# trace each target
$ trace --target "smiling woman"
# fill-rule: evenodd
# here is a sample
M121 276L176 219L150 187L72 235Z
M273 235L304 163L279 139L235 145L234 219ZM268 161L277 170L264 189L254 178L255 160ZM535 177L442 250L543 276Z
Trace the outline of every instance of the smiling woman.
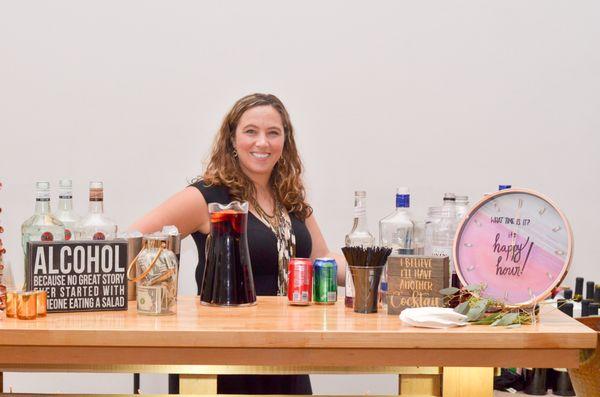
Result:
M287 264L291 257L334 257L338 263L338 283L343 284L345 261L342 256L330 252L314 217L312 208L306 201L305 190L301 175L303 169L294 138L294 132L289 115L283 104L277 97L267 94L253 94L239 99L225 117L215 140L205 172L190 185L142 218L129 228L146 233L161 229L165 225L176 225L184 237L191 234L196 244L199 258L195 273L199 292L203 282L205 263L205 243L211 227L207 203L227 204L233 200L248 201L250 205L247 236L255 288L258 295L287 295ZM265 376L223 376L218 379L218 393L285 394L311 394L311 388L308 376Z

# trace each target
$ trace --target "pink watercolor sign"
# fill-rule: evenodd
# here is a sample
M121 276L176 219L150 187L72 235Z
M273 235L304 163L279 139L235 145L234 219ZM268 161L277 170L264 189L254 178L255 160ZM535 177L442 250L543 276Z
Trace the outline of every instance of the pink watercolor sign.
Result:
M570 264L572 252L572 234L568 222L562 213L548 200L537 193L525 190L513 189L501 191L486 197L471 209L458 229L454 249L455 262L458 275L464 285L485 284L485 295L509 304L523 304L540 301L549 295L552 289L562 281Z

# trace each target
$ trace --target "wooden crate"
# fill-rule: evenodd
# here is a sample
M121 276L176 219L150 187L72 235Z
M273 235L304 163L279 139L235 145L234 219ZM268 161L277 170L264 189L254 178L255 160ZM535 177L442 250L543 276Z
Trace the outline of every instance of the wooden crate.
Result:
M449 260L447 256L442 257L414 255L389 256L387 264L388 287L387 300L388 314L399 314L403 309L411 307L442 306L443 302L442 296L438 291L449 286Z

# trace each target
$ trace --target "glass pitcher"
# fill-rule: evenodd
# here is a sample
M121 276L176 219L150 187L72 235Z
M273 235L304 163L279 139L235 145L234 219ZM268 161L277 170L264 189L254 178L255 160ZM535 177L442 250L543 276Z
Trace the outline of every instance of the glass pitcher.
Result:
M210 218L210 232L206 242L206 255L204 275L200 297L201 303L209 305L228 306L252 305L256 303L256 296L247 240L247 227L248 203L235 201L225 205L211 202L208 206Z

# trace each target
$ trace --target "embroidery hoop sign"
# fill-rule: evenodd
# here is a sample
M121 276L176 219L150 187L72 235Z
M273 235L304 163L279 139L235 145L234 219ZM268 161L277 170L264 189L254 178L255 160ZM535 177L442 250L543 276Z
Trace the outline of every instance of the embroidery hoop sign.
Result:
M457 274L463 285L481 284L485 285L484 295L510 305L530 305L538 302L549 296L552 290L562 282L571 264L573 249L573 235L567 218L553 202L537 192L526 189L507 189L486 196L471 208L458 227L454 242L453 252Z

